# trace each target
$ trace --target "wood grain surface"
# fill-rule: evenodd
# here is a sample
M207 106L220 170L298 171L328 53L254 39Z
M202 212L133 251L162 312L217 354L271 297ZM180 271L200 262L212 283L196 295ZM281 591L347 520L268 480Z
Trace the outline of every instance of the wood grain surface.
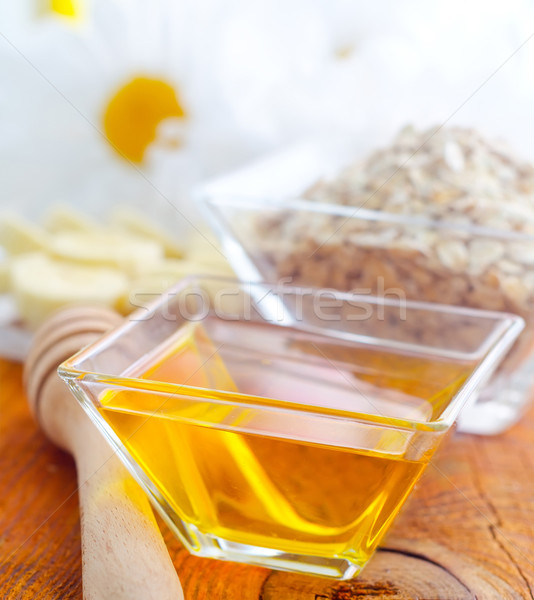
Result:
M164 525L160 523L169 551L180 576L187 600L263 600L282 599L293 600L412 599L431 600L496 599L534 599L534 408L520 424L504 435L486 438L457 434L449 440L429 468L379 551L359 577L345 583L193 557L183 550ZM80 530L74 464L69 456L53 446L37 428L30 417L22 389L21 366L0 360L0 599L58 599L81 598Z

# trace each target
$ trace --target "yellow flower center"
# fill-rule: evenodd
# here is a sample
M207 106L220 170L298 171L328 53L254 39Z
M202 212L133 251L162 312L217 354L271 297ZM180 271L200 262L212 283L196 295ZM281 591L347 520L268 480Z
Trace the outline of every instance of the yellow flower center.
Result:
M344 60L352 57L355 51L355 45L348 43L343 45L342 45L335 49L334 52L335 57L340 60Z
M80 11L79 0L49 0L49 9L53 12L66 17L75 18L79 15Z
M104 131L110 143L119 154L132 162L141 163L147 148L156 137L156 131L159 124L165 119L173 117L185 118L186 114L173 87L164 81L145 77L136 77L119 89L111 99L106 107L103 118Z

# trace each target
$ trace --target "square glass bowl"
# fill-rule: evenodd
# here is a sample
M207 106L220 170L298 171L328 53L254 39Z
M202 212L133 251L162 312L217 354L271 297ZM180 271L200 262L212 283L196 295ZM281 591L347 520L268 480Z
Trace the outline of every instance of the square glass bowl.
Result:
M527 405L532 392L534 364L534 236L507 230L490 229L452 222L430 220L351 206L308 200L302 196L312 185L337 173L353 160L345 150L304 144L270 157L240 171L197 188L197 196L222 243L224 251L238 276L245 280L288 282L295 285L304 285L492 310L513 312L523 317L528 325L489 385L481 390L478 401L461 414L459 429L473 433L492 434L501 432L517 421Z
M64 363L58 372L149 496L169 526L192 554L343 579L357 574L371 556L464 404L491 374L524 325L516 315L420 303L408 303L340 292L192 277L181 282L149 307L131 315L122 325Z

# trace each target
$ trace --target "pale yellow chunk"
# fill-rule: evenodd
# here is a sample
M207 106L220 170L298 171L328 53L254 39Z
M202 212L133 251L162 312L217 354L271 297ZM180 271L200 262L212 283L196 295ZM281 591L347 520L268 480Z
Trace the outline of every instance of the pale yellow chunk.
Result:
M67 205L55 205L47 213L44 223L47 231L54 233L69 231L74 231L83 232L94 231L99 228L99 224L87 215Z
M100 232L68 232L57 234L53 239L51 246L52 253L59 258L66 259L88 265L97 265L114 267L123 270L130 276L136 276L149 270L163 258L163 248L157 241L143 239L126 234L112 231L102 231Z
M201 264L223 269L233 275L232 271L222 249L217 241L211 232L199 231L191 235L187 244L186 258Z
M6 293L10 290L9 270L10 272L9 265L9 260L0 260L0 293Z
M116 210L112 213L111 220L112 224L129 233L142 238L156 241L162 245L166 256L170 258L182 258L184 253L183 249L175 240L159 227L153 223L144 215L129 208L122 207Z
M214 266L199 262L193 259L167 259L155 264L146 275L160 277L164 279L170 279L174 281L192 274L212 275L216 276L233 277L234 273L227 262Z
M212 275L226 277L233 277L233 272L228 264L216 267L200 264L191 260L167 259L152 267L154 268L138 278L134 279L127 294L121 303L121 311L126 314L137 308L145 306L161 296L161 294L185 277L192 275ZM218 282L209 284L214 293L223 285Z
M128 284L126 276L118 270L106 267L81 265L52 258L44 253L36 252L17 257L12 260L10 270L10 285L20 314L27 326L32 329L38 327L49 315L62 306L77 303L87 302L100 304L116 308L120 298L124 297Z
M34 224L19 216L10 214L6 214L0 217L0 245L4 247L9 254L14 255L46 249L49 244L49 238L44 229Z

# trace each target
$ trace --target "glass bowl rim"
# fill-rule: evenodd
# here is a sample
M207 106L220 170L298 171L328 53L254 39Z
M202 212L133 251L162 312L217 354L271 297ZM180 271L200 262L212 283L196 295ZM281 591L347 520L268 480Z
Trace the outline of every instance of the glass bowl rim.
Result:
M193 397L199 401L250 408L278 410L286 413L309 414L317 417L350 420L365 424L381 425L389 428L435 432L447 430L453 424L461 409L488 372L495 368L526 324L523 318L515 314L419 301L404 300L406 305L417 310L491 319L501 324L493 329L484 341L483 357L450 400L446 408L436 419L424 421L346 410L341 410L295 403L290 406L277 399L173 383L163 383L144 378L109 374L79 368L79 364L101 349L105 345L109 346L143 319L135 318L156 313L165 300L163 295L145 308L138 309L121 323L62 363L58 368L58 374L71 388L77 380L109 385L117 388L135 391L168 394L168 398ZM312 289L316 291L326 290L343 299L360 298L364 301L377 304L399 305L400 301L368 295L360 295L328 288L315 288L254 281L247 282L226 277L193 274L183 278L167 291L165 295L173 295L197 280L221 281L241 286L260 286L292 292ZM243 402L236 403L236 398L243 399ZM160 389L154 390L156 384Z
M201 187L195 191L195 196L199 203L209 215L210 220L214 219L216 223L215 227L221 226L220 219L213 209L218 206L258 211L265 210L271 212L308 212L343 218L348 222L352 220L358 220L409 227L467 234L474 236L514 242L534 242L534 234L512 230L500 229L471 224L455 223L449 220L429 219L425 217L395 213L382 210L364 208L365 202L359 206L353 206L313 201L301 196L254 196L205 192Z

